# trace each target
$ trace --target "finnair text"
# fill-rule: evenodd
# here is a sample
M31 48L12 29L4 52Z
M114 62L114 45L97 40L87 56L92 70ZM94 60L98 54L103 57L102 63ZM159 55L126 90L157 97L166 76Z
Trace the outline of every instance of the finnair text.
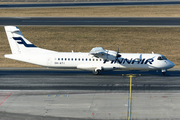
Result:
M149 64L147 63L151 64L155 61L151 58L149 59L133 59L131 58L130 60L126 58L125 59L123 58L119 59L110 61L108 60L104 60L103 64L104 62L104 64L108 62L111 62L111 64L119 63L120 64L127 64L125 63L130 64Z

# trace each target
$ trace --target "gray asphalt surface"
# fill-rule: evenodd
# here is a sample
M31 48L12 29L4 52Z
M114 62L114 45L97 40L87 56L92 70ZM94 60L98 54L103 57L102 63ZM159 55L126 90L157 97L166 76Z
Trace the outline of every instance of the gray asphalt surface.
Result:
M39 7L37 8L46 7L95 7L112 6L134 6L151 5L179 5L180 3L180 1L137 1L139 2L135 1L131 1L125 2L127 1L119 2L109 2L105 1L107 2L100 1L102 2L83 2L79 3L78 1L78 3L74 2L68 3L50 3L46 4L48 3L34 4L2 4L1 3L0 8L35 8ZM32 2L37 2L36 0L34 1L29 1ZM41 1L44 2L49 2L47 1ZM56 2L58 2L57 0ZM8 3L8 0L7 1Z
M21 3L25 2L23 3L30 2L34 2L32 3L36 2L38 3L39 2L51 2L49 3L58 2L62 3L77 2L144 2L142 1L147 2L157 1L155 0L0 0L0 2L3 2L1 3L6 2L10 2L8 3L15 2L23 2ZM158 0L158 2L163 1L167 1L165 2L170 1L168 2L173 1L179 1L177 0Z
M142 17L136 18L138 17L116 17L118 18L110 17L91 17L93 18L85 17L44 17L5 17L1 17L0 20L0 24L1 26L8 25L12 25L39 26L62 26L178 26L176 27L180 26L180 18L178 17L174 18L174 17L171 18L167 17L161 18L163 17L153 17L155 18Z
M103 72L102 71L100 75L93 75L92 72L86 71L80 71L74 70L76 71L48 70L0 70L0 90L100 90L98 91L105 90L115 91L118 90L128 90L129 88L129 78L125 76L122 76L122 74L126 75L127 74L136 74L138 77L133 78L133 81L132 86L133 90L180 90L180 71L167 71L167 72L166 76L163 76L159 70L159 72L153 71L115 71ZM141 76L138 75L141 74Z
M179 101L180 79L180 69L170 69L164 77L161 72L151 71L117 71L101 72L100 75L93 75L92 72L75 70L61 70L41 68L0 68L0 120L8 119L15 120L22 120L26 119L33 120L50 120L48 119L57 120L90 120L94 119L97 120L101 119L108 120L126 120L128 114L127 110L131 108L131 118L141 120L147 119L148 120L163 120L167 118L175 120L180 118L179 111L180 106L178 105ZM128 74L138 75L132 79L132 103L128 105L130 98L128 98L129 94L129 77L125 76Z

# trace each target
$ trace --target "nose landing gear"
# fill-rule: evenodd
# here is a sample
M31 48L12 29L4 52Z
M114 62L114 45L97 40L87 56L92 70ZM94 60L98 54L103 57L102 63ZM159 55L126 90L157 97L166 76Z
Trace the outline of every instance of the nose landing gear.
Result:
M100 71L101 70L94 70L93 73L94 75L98 75Z
M166 73L166 69L163 69L161 70L163 75L167 74Z

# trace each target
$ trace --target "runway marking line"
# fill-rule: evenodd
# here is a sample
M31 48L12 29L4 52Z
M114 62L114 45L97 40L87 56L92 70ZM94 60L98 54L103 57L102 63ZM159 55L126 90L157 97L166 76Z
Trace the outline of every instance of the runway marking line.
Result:
M11 92L0 104L1 105L9 98L7 97L11 97L9 96L13 93Z
M127 114L129 112L121 112L121 114ZM138 112L131 112L131 114L138 114Z
M135 77L133 75L129 75L130 79L130 86L129 95L128 104L129 102L128 107L129 107L128 110L128 117L127 115L128 119L129 120L131 120L131 111L132 97L132 91L131 93L132 89L132 77Z
M97 115L95 116L100 115L111 115L111 113L92 113L92 115Z
M69 97L69 95L46 95L46 97Z
M126 74L126 76L130 78L130 84L129 91L128 104L128 109L127 116L127 120L131 120L131 116L132 112L131 114L132 100L132 77L136 77L137 75L135 74ZM122 76L125 76L123 73ZM140 74L139 74L140 77L142 75Z

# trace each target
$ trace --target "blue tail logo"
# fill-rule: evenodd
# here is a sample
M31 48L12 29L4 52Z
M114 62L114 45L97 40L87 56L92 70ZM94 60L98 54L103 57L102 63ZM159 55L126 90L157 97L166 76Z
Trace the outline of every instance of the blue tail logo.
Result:
M36 46L32 44L28 44L22 39L24 38L18 37L13 37L13 39L17 41L18 44L22 44L26 47L36 47Z

